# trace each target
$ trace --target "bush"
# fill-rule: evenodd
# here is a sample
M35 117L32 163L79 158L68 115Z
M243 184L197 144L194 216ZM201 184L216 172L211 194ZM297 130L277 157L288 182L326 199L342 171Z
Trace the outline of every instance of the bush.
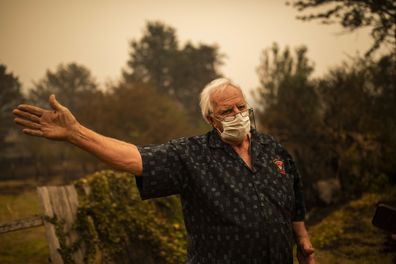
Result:
M135 180L132 175L125 173L118 173L110 171L102 171L78 180L75 184L79 194L79 201L80 205L77 216L76 227L81 236L81 240L78 246L85 245L85 263L93 263L99 258L110 257L118 263L185 263L186 255L186 237L179 199L174 196L163 198L154 199L150 201L141 201L135 185Z

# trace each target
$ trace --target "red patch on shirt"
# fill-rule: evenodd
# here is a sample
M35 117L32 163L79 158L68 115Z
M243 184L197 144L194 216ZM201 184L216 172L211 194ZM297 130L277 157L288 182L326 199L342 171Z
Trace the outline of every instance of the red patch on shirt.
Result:
M278 171L279 172L284 175L286 174L285 168L284 164L282 160L274 159L273 161L276 166L276 167Z

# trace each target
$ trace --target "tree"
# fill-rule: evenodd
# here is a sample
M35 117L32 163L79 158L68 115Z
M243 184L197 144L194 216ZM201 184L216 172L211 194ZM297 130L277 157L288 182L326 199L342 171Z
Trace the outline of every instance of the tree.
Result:
M307 49L303 47L296 48L294 55L290 52L289 48L285 48L284 52L280 52L278 45L274 44L271 49L264 50L261 60L261 63L257 70L261 85L256 92L256 98L261 107L258 113L258 117L261 124L275 134L282 137L286 140L299 136L305 136L302 132L308 127L315 126L315 120L319 120L316 115L319 104L313 85L309 78L314 68L306 56Z
M217 69L220 64L221 66L221 57L216 46L212 46L201 44L197 47L194 47L191 43L187 43L179 52L172 69L172 82L175 92L175 97L194 118L200 118L201 113L200 111L198 98L201 91L205 85L214 79L220 77Z
M12 127L14 127L12 113L12 109L22 102L23 98L21 91L21 85L17 77L11 73L7 73L7 70L5 65L0 64L0 125L0 148L3 152L5 145L5 138L9 132Z
M276 43L271 48L264 50L262 56L260 65L257 69L261 85L256 91L256 100L260 107L257 112L257 118L259 125L280 140L294 156L304 177L304 181L306 189L306 194L308 206L311 206L316 201L315 193L313 189L313 183L322 177L324 173L320 169L320 165L323 161L322 157L318 155L317 150L321 145L321 135L319 132L321 124L319 112L320 108L319 98L315 89L314 83L310 78L314 69L313 65L306 56L307 50L304 46L296 48L293 53L287 48L281 51Z
M329 24L337 22L344 28L352 32L358 29L369 26L372 27L371 34L374 41L371 47L366 53L367 56L371 54L383 44L388 43L394 50L396 43L396 2L392 0L296 0L291 3L299 12L315 8L323 8L318 13L299 16L297 18L304 21L319 20L324 24Z
M200 90L210 81L219 76L218 68L221 64L221 56L218 51L218 47L202 44L195 46L189 42L181 48L179 47L175 29L159 22L149 22L142 38L138 41L135 40L131 42L131 47L130 58L127 64L128 68L123 71L124 83L140 82L153 87L160 93L174 98L188 111L191 117L195 119L199 116L198 97Z
M171 86L171 78L170 74L173 61L178 51L178 44L175 29L159 22L148 22L144 35L140 41L133 40L130 45L131 45L130 59L127 63L129 69L123 72L123 76L126 82L141 82L149 84L155 87L159 91L163 93L174 94L173 86Z
M91 124L92 118L96 113L95 109L90 104L95 102L95 97L99 97L101 93L96 82L87 68L81 65L75 63L71 63L66 65L60 64L54 72L48 70L44 78L35 83L33 88L29 92L29 99L35 103L47 108L49 95L56 94L58 99L65 105L82 121Z
M48 70L43 78L34 84L34 87L30 89L28 98L33 104L38 105L44 108L48 108L48 99L50 94L55 94L58 100L72 111L80 122L96 130L101 132L106 125L101 120L99 109L103 99L103 95L99 89L91 73L86 67L75 63L71 63L66 65L60 64L55 71ZM58 173L68 177L72 175L75 177L79 175L71 170L78 171L81 165L83 173L87 173L87 166L96 168L97 161L94 158L80 150L66 144L52 144L41 140L29 139L29 144L26 145L35 161L37 174L42 174L45 168L48 175ZM57 164L62 166L49 166L49 164ZM63 169L60 172L59 167Z
M394 80L396 79L394 55L385 55L377 61L357 58L350 64L345 63L341 66L333 69L319 82L319 89L323 106L323 119L328 138L331 142L330 148L335 155L334 172L339 177L345 196L356 197L366 190L380 190L395 177L396 164L393 158L396 154L396 127L394 123L396 116L396 101Z
M101 114L102 120L106 125L107 129L103 133L112 137L137 144L146 144L163 143L170 139L193 134L192 127L189 123L186 114L177 102L165 95L161 95L154 89L145 84L139 83L122 84L112 87L105 96L106 100L102 103Z

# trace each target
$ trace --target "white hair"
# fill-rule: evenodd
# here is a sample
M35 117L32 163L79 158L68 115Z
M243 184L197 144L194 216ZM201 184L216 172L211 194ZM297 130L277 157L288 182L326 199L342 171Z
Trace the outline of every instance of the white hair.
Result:
M216 92L222 92L229 86L235 87L236 88L241 91L243 97L246 102L246 98L240 86L234 83L230 80L226 78L219 78L212 81L204 87L205 88L201 91L200 98L200 106L202 115L205 121L209 124L211 124L210 123L207 117L208 116L212 113L213 109L211 98L212 94Z

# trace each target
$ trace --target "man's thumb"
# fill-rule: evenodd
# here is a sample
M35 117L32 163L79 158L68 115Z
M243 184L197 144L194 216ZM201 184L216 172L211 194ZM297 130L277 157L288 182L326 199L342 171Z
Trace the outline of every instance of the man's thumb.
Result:
M59 111L63 109L64 108L56 99L55 95L53 93L51 96L50 94L49 101L49 102L52 108L55 110Z
M310 255L314 253L314 247L313 249L312 245L308 245L310 246L305 246L303 250L305 251L303 252L307 255Z

